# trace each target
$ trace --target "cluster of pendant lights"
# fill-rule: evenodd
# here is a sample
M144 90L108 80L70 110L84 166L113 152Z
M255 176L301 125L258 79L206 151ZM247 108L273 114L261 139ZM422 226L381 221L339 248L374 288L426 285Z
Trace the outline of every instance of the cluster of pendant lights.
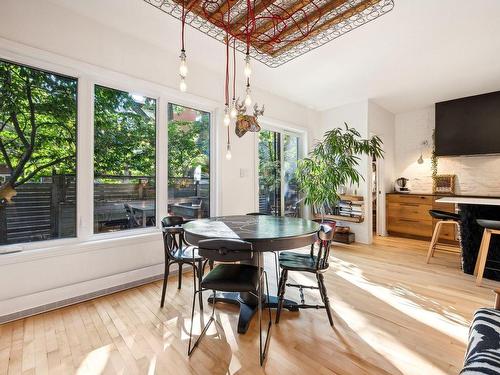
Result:
M232 159L230 139L230 131L229 126L231 122L236 120L238 113L237 103L235 95L236 67L236 59L235 55L236 51L234 36L232 40L233 44L232 48L233 52L233 75L232 100L230 105L229 102L229 64L230 36L226 31L226 71L225 94L225 99L223 123L227 130L226 160ZM184 35L186 12L183 6L182 12L181 47L179 73L180 77L179 88L181 92L187 92L187 87L186 78L188 74L187 58L184 43ZM247 41L247 49L245 59L244 73L246 81L246 86L244 103L246 107L250 107L252 103L250 83L250 77L252 73L249 50L249 44Z

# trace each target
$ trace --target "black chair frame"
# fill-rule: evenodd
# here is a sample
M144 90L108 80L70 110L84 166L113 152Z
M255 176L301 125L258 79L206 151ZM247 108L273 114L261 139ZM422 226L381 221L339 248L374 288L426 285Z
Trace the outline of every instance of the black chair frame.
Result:
M325 285L323 274L328 270L329 266L328 262L331 244L334 233L333 229L326 225L322 225L318 233L319 241L318 255L314 256L314 243L311 247L309 258L315 260L314 267L309 269L298 267L295 269L292 267L286 267L282 270L278 290L278 304L275 323L278 324L283 306L285 291L286 287L291 287L298 288L300 293L301 303L296 306L300 309L326 309L330 325L334 325L329 299ZM318 285L317 287L300 284L287 283L288 275L288 271L294 271L315 273ZM304 294L304 289L308 289L319 290L323 305L318 305L306 304ZM298 258L306 259L307 254L297 254L293 254ZM281 261L279 266L282 266Z
M193 268L194 284L194 289L201 288L201 282L207 261L200 257L195 257L196 247L191 247L193 258L187 257L176 256L177 253L183 251L188 247L184 239L184 234L182 226L184 222L182 217L173 216L167 217L162 220L165 261L164 277L162 291L160 307L163 309L166 295L166 291L169 274L170 266L174 264L178 264L178 289L182 288L182 270L184 263ZM202 295L200 295L200 309L203 309L203 304ZM213 263L210 263L210 268L213 268ZM184 243L187 246L183 247Z
M260 255L256 252L257 258L257 268L259 272L257 291L245 291L257 298L258 304L259 334L259 357L260 365L262 366L266 357L269 341L272 322L271 310L269 306L269 288L267 274L260 264ZM248 250L245 251L253 257L254 253L251 243L237 240L229 240L216 239L200 241L199 246L201 253L209 260L224 263L233 263L239 261L250 260L240 256L233 256L239 251L231 250L231 243L242 243L248 245ZM192 341L192 333L194 318L196 300L197 294L201 295L205 291L212 291L215 298L217 290L204 288L200 288L194 291L191 315L191 323L189 335L188 356L190 356L202 340L213 321L223 329L222 325L215 319L215 313L216 297L214 300L210 317L200 334L194 343ZM263 285L263 281L265 282L267 303L269 318L265 340L263 343L262 328L262 318L263 302L264 298L262 293ZM229 246L224 246L215 251L211 248L211 243L227 243ZM202 251L207 249L211 251L219 255L210 255Z

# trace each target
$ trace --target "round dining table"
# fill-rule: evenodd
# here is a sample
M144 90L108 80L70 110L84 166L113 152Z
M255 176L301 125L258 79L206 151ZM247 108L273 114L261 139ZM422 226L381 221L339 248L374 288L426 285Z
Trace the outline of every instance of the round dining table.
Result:
M226 216L195 220L184 224L185 241L196 247L201 240L219 238L238 239L250 242L254 251L260 253L261 259L264 252L269 252L295 249L313 244L317 239L317 233L320 228L318 223L309 220L298 218L269 216L265 215L259 216L244 215L240 216ZM238 333L245 333L253 316L257 310L257 300L251 293L238 293L218 292L209 298L209 303L222 302L239 305L240 309L238 325ZM283 306L291 311L298 311L297 302L285 299ZM269 305L266 296L264 306L276 308L278 300L277 296L269 296ZM256 259L252 264L257 265ZM259 264L265 264L261 260Z

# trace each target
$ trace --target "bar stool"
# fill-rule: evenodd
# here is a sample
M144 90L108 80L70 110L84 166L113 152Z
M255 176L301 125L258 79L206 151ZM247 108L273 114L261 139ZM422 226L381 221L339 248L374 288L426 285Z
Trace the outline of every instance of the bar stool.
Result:
M480 286L481 285L485 267L488 255L490 242L492 234L500 235L500 221L489 220L483 219L477 219L476 221L480 226L484 228L483 236L479 250L478 256L475 267L474 275L477 275L476 285Z
M438 210L429 210L429 213L432 218L439 220L436 224L432 237L431 241L427 255L426 263L430 263L429 262L435 251L437 246L442 244L438 244L439 237L441 230L442 224L451 224L456 225L458 233L460 237L460 221L461 219L459 214ZM459 248L461 252L461 242L459 237ZM447 248L442 250L448 250Z

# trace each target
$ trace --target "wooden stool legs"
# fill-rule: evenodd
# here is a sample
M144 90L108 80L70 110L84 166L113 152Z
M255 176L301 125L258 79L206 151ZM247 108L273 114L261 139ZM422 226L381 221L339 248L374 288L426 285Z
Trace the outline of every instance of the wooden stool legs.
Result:
M500 230L494 230L486 228L485 227L484 231L475 267L474 274L477 275L476 282L476 286L480 286L482 282L486 262L488 255L490 242L492 234L500 234Z
M426 262L428 264L430 260L434 255L435 250L438 243L442 225L445 224L452 224L457 226L458 233L460 233L460 229L459 222L452 220L441 220L436 223L436 224L432 237L431 241L427 255ZM461 243L459 240L459 245L461 245Z

